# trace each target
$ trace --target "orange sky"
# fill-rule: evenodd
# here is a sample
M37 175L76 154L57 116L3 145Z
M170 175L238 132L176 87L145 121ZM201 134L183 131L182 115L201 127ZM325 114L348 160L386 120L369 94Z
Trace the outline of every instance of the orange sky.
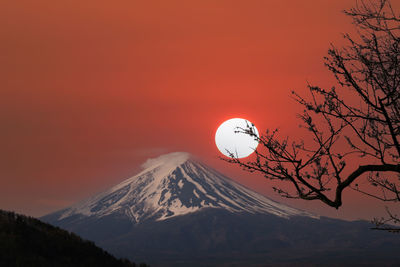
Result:
M352 5L353 1L285 0L279 1L261 0L143 1L123 0L117 1L7 0L0 3L0 122L0 208L37 216L62 208L108 187L136 173L141 163L150 157L173 151L187 151L239 181L277 200L283 201L271 191L267 181L258 176L250 175L218 159L219 154L214 143L214 134L218 124L231 117L244 117L255 123L259 130L280 127L284 133L293 133L297 128L296 113L302 109L290 99L290 91L294 89L301 93L305 91L307 81L322 85L331 85L332 78L323 65L323 59L331 42L342 43L341 33L353 31L350 21L339 11ZM284 201L298 207L325 214L333 214L346 218L371 218L381 205L371 201L368 206L361 203L364 198L348 195L348 205L338 212L318 203Z

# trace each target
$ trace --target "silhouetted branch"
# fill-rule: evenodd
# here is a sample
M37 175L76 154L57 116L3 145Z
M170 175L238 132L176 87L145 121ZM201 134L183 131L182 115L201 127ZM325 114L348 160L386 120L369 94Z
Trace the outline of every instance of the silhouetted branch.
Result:
M244 162L232 153L223 160L239 165L247 171L261 173L268 179L286 182L292 185L289 190L276 186L274 190L283 197L310 200L317 200L337 209L342 205L342 193L348 187L363 194L388 202L400 202L400 179L392 181L387 178L369 176L367 181L371 187L380 190L381 196L375 191L361 189L355 182L366 174L378 173L393 174L400 174L400 147L399 143L400 127L400 18L394 11L389 0L361 1L344 13L351 17L358 30L359 36L354 38L348 34L343 35L349 45L339 48L332 45L325 58L325 66L332 72L339 86L327 89L308 84L310 97L306 98L293 91L293 98L304 107L304 113L297 115L302 122L302 127L307 130L311 141L306 144L302 141L290 141L288 137L279 138L277 130L269 131L258 137L250 124L246 129L238 128L238 132L246 133L256 139L260 144L255 152L255 160ZM388 211L388 219L392 222L399 220Z

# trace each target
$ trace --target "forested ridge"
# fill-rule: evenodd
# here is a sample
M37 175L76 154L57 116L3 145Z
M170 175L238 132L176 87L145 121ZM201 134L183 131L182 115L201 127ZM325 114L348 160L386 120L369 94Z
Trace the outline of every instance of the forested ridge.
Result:
M84 240L77 235L45 223L40 220L11 212L0 210L0 266L97 266L130 267L138 265L125 259L117 259L109 253L98 247L91 241ZM139 266L144 267L148 265L142 263Z

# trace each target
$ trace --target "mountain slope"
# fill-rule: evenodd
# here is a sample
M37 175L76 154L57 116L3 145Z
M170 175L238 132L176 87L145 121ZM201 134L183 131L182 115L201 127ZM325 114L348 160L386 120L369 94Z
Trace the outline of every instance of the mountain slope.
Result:
M198 212L175 217L168 220L143 223L131 228L123 234L111 235L107 238L98 239L98 244L117 256L130 258L148 262L152 266L281 266L347 266L398 266L399 260L400 238L396 235L370 230L371 225L367 222L350 222L322 217L318 219L301 216L297 216L287 219L273 215L261 214L232 213L225 210L211 209L205 209ZM106 225L96 222L90 222L93 230L87 233L93 238L98 238L94 231L106 231Z
M35 219L13 213L0 210L0 266L136 266L126 260L118 260L103 250L97 247L91 242L83 240L80 237Z
M112 214L123 214L133 222L137 223L148 220L162 220L190 213L206 208L217 208L227 210L231 212L268 213L287 218L294 215L312 216L304 212L273 201L239 184L219 173L191 159L188 153L177 152L169 154L147 161L143 166L143 171L106 191L76 205L59 214L58 221L75 216L95 216L100 218Z
M327 266L381 266L395 266L400 260L400 238L394 235L371 231L369 222L350 222L315 216L302 211L271 200L237 183L214 170L194 160L186 153L172 153L147 161L143 166L143 171L104 192L66 209L48 215L42 218L51 223L79 234L119 257L125 257L147 262L153 266L208 266L221 265L248 266L264 264L277 264L303 266L322 265Z

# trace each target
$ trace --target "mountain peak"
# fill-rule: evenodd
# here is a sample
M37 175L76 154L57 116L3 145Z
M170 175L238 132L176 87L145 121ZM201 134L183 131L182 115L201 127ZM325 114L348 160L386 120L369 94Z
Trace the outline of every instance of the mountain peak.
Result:
M174 152L166 154L165 154L158 157L149 159L144 163L142 164L142 168L146 171L159 167L161 167L165 169L169 168L173 168L178 166L186 162L191 157L189 153L185 152Z
M60 212L58 220L62 220L72 216L101 217L112 215L127 216L134 224L148 220L154 220L158 221L198 211L205 208L223 209L235 213L239 212L252 213L267 213L286 218L297 215L304 216L312 216L302 211L295 209L269 199L239 184L209 167L192 160L189 153L181 152L174 152L148 160L142 165L143 169L139 174L125 180L106 191Z

